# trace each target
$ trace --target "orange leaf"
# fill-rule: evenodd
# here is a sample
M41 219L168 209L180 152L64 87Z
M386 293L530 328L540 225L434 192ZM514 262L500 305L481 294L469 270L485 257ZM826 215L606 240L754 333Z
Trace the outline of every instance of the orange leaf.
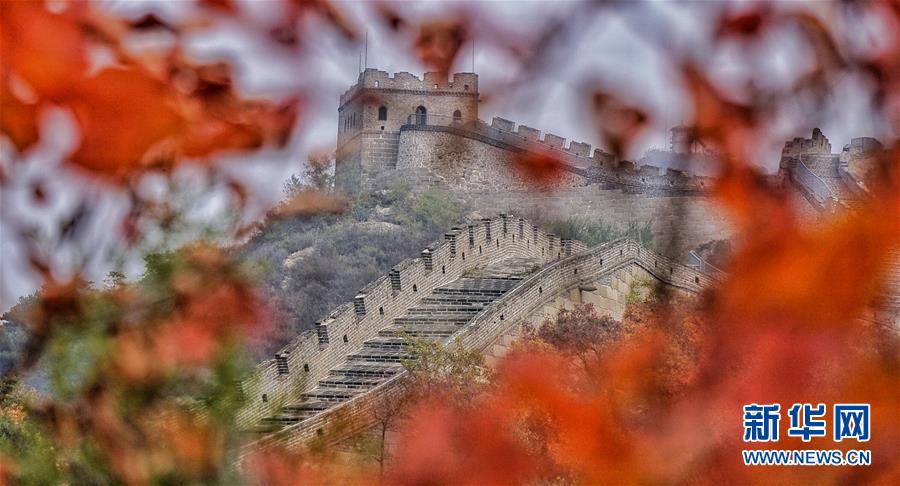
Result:
M19 151L24 151L39 140L39 133L38 120L39 106L35 104L22 102L9 92L5 83L0 86L0 132L8 136Z
M151 162L147 157L151 148L158 147L165 141L175 144L174 138L183 126L184 120L176 109L174 93L171 88L139 69L107 68L79 85L77 98L73 98L70 103L81 129L81 144L71 158L72 163L101 175L118 177L140 168Z
M0 45L2 49L4 77L8 74L7 70L12 71L25 81L39 96L51 99L58 99L69 93L71 86L83 77L87 66L83 33L71 17L58 14L53 14L44 9L41 2L15 1L13 2L0 2Z
M771 11L768 5L763 4L749 10L725 15L719 19L715 34L715 38L720 39L726 37L737 37L752 38L758 36L767 26L771 19Z
M206 118L190 124L187 128L181 146L180 154L189 157L204 157L218 150L243 150L257 148L263 144L263 134L256 128L251 125L230 123L219 119Z

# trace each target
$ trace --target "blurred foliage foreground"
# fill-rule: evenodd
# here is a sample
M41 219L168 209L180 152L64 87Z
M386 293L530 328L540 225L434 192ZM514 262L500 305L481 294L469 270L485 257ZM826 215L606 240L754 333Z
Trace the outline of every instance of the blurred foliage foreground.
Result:
M492 370L485 370L471 352L423 347L421 364L411 366L412 382L428 393L411 393L391 453L396 461L353 464L330 451L252 451L235 467L242 436L233 427L233 415L242 402L237 383L248 366L242 355L272 318L242 267L216 245L197 243L149 260L145 277L131 284L115 278L106 289L91 288L77 274L64 278L51 268L52 248L42 247L8 191L2 192L4 229L21 240L29 265L42 280L42 290L22 318L29 327L23 350L3 377L0 401L0 481L27 484L204 484L245 482L258 484L383 483L393 484L634 483L900 483L900 363L897 336L860 317L877 302L891 255L900 240L900 152L896 139L888 139L868 199L852 212L831 216L815 227L800 225L782 188L772 186L751 162L757 138L775 121L772 109L796 98L819 99L833 81L847 74L864 79L877 120L891 120L900 101L900 45L888 42L860 51L803 9L781 11L765 6L713 16L708 49L732 40L749 49L768 30L788 26L810 49L813 69L787 86L750 83L723 91L700 68L702 57L667 51L695 109L689 121L705 144L722 155L715 195L739 231L723 281L695 301L634 299L621 323L579 308L542 327ZM15 161L3 164L3 187L18 181L28 150L45 138L39 122L44 109L70 112L79 135L76 148L59 162L128 201L128 212L116 225L129 249L139 246L150 223L171 217L139 189L142 174L168 174L189 163L218 174L213 158L219 151L246 152L285 144L303 104L299 95L280 103L244 99L233 88L228 64L201 65L185 60L176 42L159 55L133 52L126 39L136 31L163 30L176 39L224 18L259 28L261 37L300 54L302 20L322 23L338 35L354 41L360 34L330 2L286 2L277 26L255 25L230 0L202 0L186 23L171 23L154 16L132 21L98 11L88 2L55 2L52 12L38 2L0 2L2 132ZM742 405L753 403L871 403L873 464L867 467L747 468L740 462ZM421 21L379 2L376 16L430 68L446 73L470 33L467 12ZM594 99L602 139L619 154L647 124L647 113L599 88ZM270 216L280 218L342 212L347 201L326 191L302 191ZM565 21L537 22L531 50L485 38L519 57L527 76L544 47L570 32ZM889 33L900 31L900 10L895 2L857 2L856 13L877 16ZM31 396L18 381L36 366L48 371L50 394ZM253 192L240 181L226 176L222 181L240 210ZM537 180L553 173L554 161L544 160L528 173ZM647 42L672 47L661 23ZM81 216L63 225L61 240L74 238ZM584 3L575 14L594 15L602 3ZM798 439L787 438L778 447L804 449ZM35 201L46 199L43 187L30 188ZM236 227L234 237L245 236L253 227Z

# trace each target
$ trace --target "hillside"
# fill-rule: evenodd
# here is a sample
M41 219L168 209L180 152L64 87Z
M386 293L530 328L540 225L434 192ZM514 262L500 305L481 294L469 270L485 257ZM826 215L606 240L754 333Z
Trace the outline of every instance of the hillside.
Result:
M428 244L438 238L449 228L469 215L469 209L438 188L415 194L406 184L398 183L389 188L358 199L344 215L272 220L241 249L243 259L256 270L262 281L262 287L278 316L277 328L273 329L260 354L267 355L278 349L301 331L310 328L341 303L351 300L357 291L368 283L387 273L391 267L406 258L417 257Z

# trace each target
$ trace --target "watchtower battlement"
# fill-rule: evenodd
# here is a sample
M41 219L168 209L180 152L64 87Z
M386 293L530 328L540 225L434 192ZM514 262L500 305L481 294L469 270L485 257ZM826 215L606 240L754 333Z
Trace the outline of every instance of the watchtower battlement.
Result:
M790 141L786 142L782 152L782 157L796 157L802 155L826 155L831 154L831 144L828 139L824 135L819 128L814 128L812 134L812 138L808 138L797 137Z
M336 151L336 181L342 188L351 190L361 187L385 171L395 169L400 128L409 122L409 115L414 114L424 120L429 114L442 113L460 120L476 120L478 116L478 75L473 73L456 73L449 77L439 73L427 73L421 78L407 72L398 72L392 76L387 72L374 69L367 69L359 74L357 83L346 91L340 98Z
M478 75L474 73L454 73L451 80L441 73L435 72L425 72L422 78L408 72L399 72L391 76L388 72L370 68L360 73L357 83L344 92L340 98L340 107L349 102L362 91L366 89L416 91L432 94L451 94L478 97Z
M391 77L387 72L374 69L367 69L359 75L358 82L341 96L339 109L338 149L361 133L397 133L410 114L425 116L431 113L440 113L455 116L460 119L469 120L478 118L478 75L473 73L457 73L452 75L452 81L440 73L427 73L421 78L407 72L400 72Z

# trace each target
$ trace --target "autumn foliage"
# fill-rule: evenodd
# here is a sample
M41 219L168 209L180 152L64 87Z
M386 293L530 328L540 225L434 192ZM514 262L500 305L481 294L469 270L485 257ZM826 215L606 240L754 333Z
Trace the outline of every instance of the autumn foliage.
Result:
M121 178L151 167L171 168L186 160L202 160L219 151L256 149L267 143L284 143L296 119L297 100L278 106L242 99L233 90L229 65L202 65L189 62L175 49L162 59L142 58L132 55L123 46L127 34L142 27L103 14L85 4L73 4L61 13L50 13L38 2L3 2L2 43L4 47L3 91L4 127L19 150L26 150L37 142L41 112L52 106L70 108L80 129L80 144L67 160L74 165L104 177ZM93 49L106 49L113 58L107 65L98 68L90 65L89 52Z
M704 144L718 153L715 198L737 228L733 254L720 283L692 301L672 296L630 306L620 323L608 319L596 336L581 321L568 336L536 335L499 363L488 385L461 397L451 389L432 392L411 403L397 435L396 461L382 474L369 465L351 464L333 454L264 450L238 458L243 436L234 429L243 346L260 336L270 318L247 273L226 250L203 242L147 260L149 270L142 281L99 289L87 285L79 269L57 272L35 232L3 195L4 227L24 243L28 265L44 286L27 319L30 335L17 369L3 379L14 380L42 363L66 376L52 396L4 406L0 419L5 440L23 447L0 450L0 479L29 483L309 483L414 484L853 483L900 484L900 344L896 333L867 318L881 303L890 264L900 248L900 147L895 127L900 98L900 43L895 39L861 50L811 12L763 4L721 9L704 32L707 55L723 43L752 58L768 33L786 28L811 51L811 68L784 84L725 86L703 67L702 56L676 50L662 27L646 35L648 44L666 55L691 107L686 118ZM280 99L248 99L235 88L230 63L201 63L187 58L178 43L195 28L223 19L252 24L230 0L206 0L183 23L118 17L87 2L0 2L0 132L12 147L4 152L0 188L6 188L26 163L29 152L54 136L46 115L55 109L67 113L75 127L77 143L59 162L110 193L122 195L127 209L113 223L126 247L138 250L150 225L170 229L174 209L142 195L139 182L148 175L170 176L191 164L219 178L216 156L284 146L303 117L302 91ZM782 119L778 109L800 98L820 99L844 75L861 81L877 122L890 127L868 196L854 209L826 215L818 225L805 224L792 208L788 191L758 168L759 144ZM751 403L871 403L873 464L869 467L747 468L741 461L741 406ZM462 46L474 37L513 56L524 78L536 73L546 47L573 27L565 21L549 21L525 40L480 35L469 10L426 20L414 19L392 4L377 2L375 14L427 67L449 72ZM598 135L615 154L625 154L651 123L650 111L598 85L585 100L598 123ZM320 22L343 39L359 39L360 30L330 1L283 1L284 17L261 33L276 46L296 48L307 21ZM276 218L343 211L344 198L305 191L269 214ZM846 2L847 9L882 23L887 33L900 32L900 6L893 1ZM525 156L520 167L537 189L561 176L559 162L548 156ZM161 28L177 40L161 52L134 52L128 42L132 35ZM62 242L76 238L96 199L87 196L57 234ZM242 181L223 176L239 211L251 192ZM623 3L579 5L574 16L601 15ZM804 449L799 439L785 438L778 448ZM38 202L46 196L38 185L31 192ZM586 311L576 319L604 320ZM575 345L593 339L586 354Z

